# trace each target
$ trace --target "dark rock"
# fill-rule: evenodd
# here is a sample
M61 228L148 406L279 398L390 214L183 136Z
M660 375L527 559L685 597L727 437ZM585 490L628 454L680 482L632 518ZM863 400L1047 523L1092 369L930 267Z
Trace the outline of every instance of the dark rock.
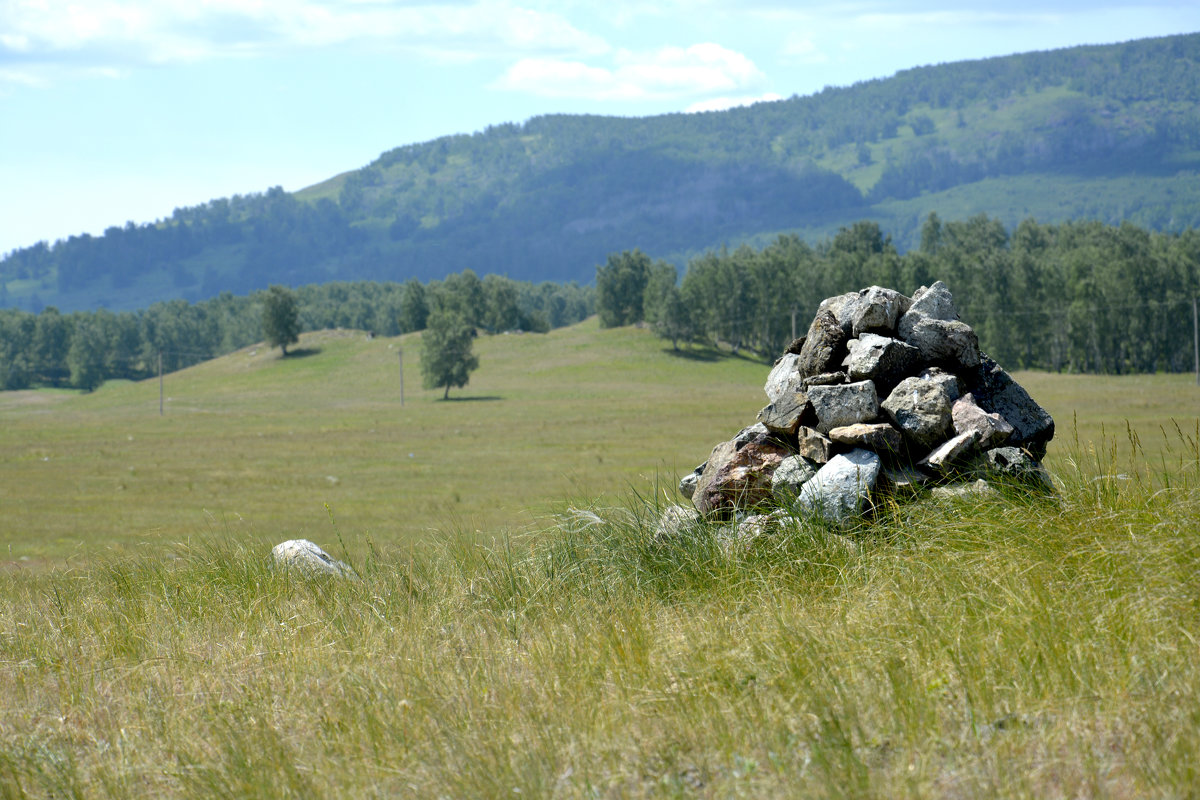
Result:
M1032 458L1029 453L1017 447L1008 446L988 450L985 455L986 468L992 474L1023 483L1042 490L1053 491L1054 485L1049 473L1042 464Z
M804 383L805 388L813 386L842 384L848 382L848 378L847 373L839 371L823 373L805 378Z
M813 386L808 389L808 399L817 417L817 430L825 434L833 428L876 420L879 413L879 405L874 384L868 380L854 383L839 385Z
M905 342L917 348L923 361L932 364L938 363L950 365L953 371L963 368L969 369L979 366L981 357L977 337L971 328L964 323L956 320L945 320L929 318L921 318L916 321L908 334L903 337Z
M808 377L837 370L846 352L845 344L849 337L831 312L825 311L817 314L810 327L799 356L798 367L801 376Z
M899 340L870 333L864 333L848 343L849 354L846 363L850 381L871 380L875 385L878 396L886 397L904 377L911 375L919 364L920 356L918 349Z
M970 388L977 405L986 412L998 414L1015 429L1008 444L1024 448L1029 451L1035 460L1040 461L1044 458L1048 442L1054 437L1055 425L1051 415L1031 398L1029 394L1004 370L989 357L983 355L982 362L973 373Z
M905 379L896 387L882 404L883 410L909 441L921 449L929 450L953 434L952 407L945 389L938 383L913 377Z
M774 472L772 478L772 495L781 501L787 502L794 499L799 493L802 486L816 474L818 465L799 455L794 455L783 459Z

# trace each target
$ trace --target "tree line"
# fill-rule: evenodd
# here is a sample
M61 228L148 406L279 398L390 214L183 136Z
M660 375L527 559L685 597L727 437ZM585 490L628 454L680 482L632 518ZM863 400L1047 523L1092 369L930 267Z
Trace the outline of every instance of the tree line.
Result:
M137 312L94 311L65 314L50 306L35 314L15 309L0 310L0 390L40 387L74 387L90 391L110 379L140 380L156 373L160 359L163 371L174 371L264 340L264 309L271 300L272 290L237 296L225 291L213 299L195 303L179 300L158 303ZM594 292L592 287L569 284L519 282L499 275L478 276L467 270L424 284L414 279L405 283L339 282L301 287L294 292L300 331L347 327L389 336L425 329L432 313L449 315L478 331L494 333L515 329L540 332L578 322L594 312Z
M1193 367L1192 299L1200 294L1200 232L1192 228L1179 234L1151 232L1130 223L1114 226L1096 222L1040 224L1030 218L1011 230L984 214L965 221L944 222L931 213L922 226L920 247L901 255L876 223L865 221L843 228L830 240L812 247L795 236L783 235L761 250L747 246L706 252L690 260L681 281L674 266L636 250L613 254L596 272L597 312L604 327L645 321L672 343L723 343L736 351L745 348L773 359L791 340L793 313L801 336L824 298L876 284L909 292L940 279L952 290L962 318L975 328L983 348L1004 365L1014 368L1114 374L1187 371Z

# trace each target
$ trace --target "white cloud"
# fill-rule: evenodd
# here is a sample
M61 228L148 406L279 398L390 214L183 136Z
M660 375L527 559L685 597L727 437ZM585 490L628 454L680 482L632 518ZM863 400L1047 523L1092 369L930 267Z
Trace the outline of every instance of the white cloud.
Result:
M743 91L763 82L765 76L745 55L713 43L701 43L685 48L667 47L651 52L618 51L613 55L611 67L593 66L577 60L526 58L515 63L493 84L494 88L552 97L574 97L605 100L656 100L692 97L700 95Z
M54 75L56 68L121 68L235 56L251 56L291 49L348 46L417 51L426 56L459 59L533 54L587 56L605 52L610 48L603 39L579 29L558 13L519 6L508 0L470 0L466 2L404 2L400 0L100 0L76 0L65 6L40 0L8 0L0 4L0 58Z
M685 113L694 113L726 110L732 108L753 105L760 102L771 102L784 99L778 94L769 92L758 96L738 97L719 97L701 101L692 104L685 109Z

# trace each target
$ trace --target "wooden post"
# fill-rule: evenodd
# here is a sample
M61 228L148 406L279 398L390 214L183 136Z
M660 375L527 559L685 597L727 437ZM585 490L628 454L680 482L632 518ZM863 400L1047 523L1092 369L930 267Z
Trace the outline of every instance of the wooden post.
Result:
M1200 387L1200 313L1198 313L1198 298L1193 296L1193 322L1194 344L1194 351L1196 378L1196 384Z
M400 404L402 408L404 405L404 384L403 361L403 352L401 347L398 350L399 361L400 367L399 366L400 374Z
M796 321L798 310L797 306L793 306L791 310L791 339L793 342L797 338Z
M163 372L162 359L162 353L161 349L158 353L158 371L160 394L160 416L163 416L164 412Z

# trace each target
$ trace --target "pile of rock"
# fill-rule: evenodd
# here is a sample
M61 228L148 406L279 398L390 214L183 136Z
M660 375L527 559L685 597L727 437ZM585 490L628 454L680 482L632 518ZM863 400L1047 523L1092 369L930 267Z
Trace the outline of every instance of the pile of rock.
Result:
M680 482L680 491L692 499L696 512L677 507L664 516L659 534L668 533L697 515L719 519L740 518L765 508L818 516L837 524L870 510L879 493L918 494L920 485L951 487L952 492L989 491L979 475L1002 476L1048 490L1052 486L1040 462L1054 433L1053 420L1006 371L979 350L976 334L958 316L951 293L940 281L909 296L878 286L824 300L805 337L792 343L771 371L764 388L769 402L758 415L758 422L715 447L707 461Z

